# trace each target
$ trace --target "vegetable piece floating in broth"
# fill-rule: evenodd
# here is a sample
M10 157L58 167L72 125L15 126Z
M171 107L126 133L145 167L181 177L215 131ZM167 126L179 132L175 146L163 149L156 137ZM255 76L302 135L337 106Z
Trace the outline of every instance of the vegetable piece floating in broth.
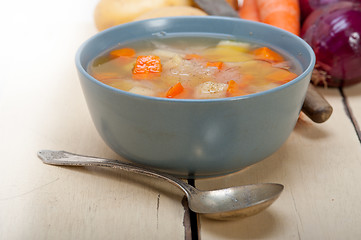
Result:
M279 54L274 51L273 51L267 47L262 47L255 49L253 53L254 53L256 59L269 61L274 62L280 62L284 61L283 57Z
M228 84L227 92L227 96L229 97L233 97L237 96L246 95L244 91L242 90L242 86L241 86L234 81L235 80L230 80Z
M173 98L178 95L182 92L183 92L184 88L180 82L178 82L178 83L171 87L168 91L166 95L167 98Z
M156 56L148 55L150 56L138 56L135 65L133 69L133 79L147 79L156 77L162 71L162 67L160 57Z
M296 73L299 68L297 62L271 48L247 42L226 40L215 38L190 36L159 39L155 41L141 41L111 49L95 59L88 67L88 71L92 76L105 84L128 92L147 96L184 99L202 99L236 97L263 91L282 85L297 77Z
M205 66L210 67L215 67L219 69L220 70L223 66L223 62L207 62L207 65Z
M136 53L134 49L130 48L119 48L121 49L116 49L111 51L110 54L111 56L118 57L134 57Z

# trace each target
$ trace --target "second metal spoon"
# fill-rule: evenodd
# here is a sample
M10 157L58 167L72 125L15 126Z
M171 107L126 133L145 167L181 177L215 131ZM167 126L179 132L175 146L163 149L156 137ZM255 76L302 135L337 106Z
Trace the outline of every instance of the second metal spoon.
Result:
M194 212L203 214L210 218L222 220L232 219L238 217L245 217L253 215L263 210L272 204L279 196L284 188L283 185L271 183L264 183L233 187L209 191L203 191L199 190L179 179L170 175L159 172L151 169L147 169L126 163L119 162L119 161L79 155L63 151L57 151L43 150L38 152L38 156L44 163L53 165L74 166L98 166L116 168L133 172L166 180L183 190L188 200L189 208Z

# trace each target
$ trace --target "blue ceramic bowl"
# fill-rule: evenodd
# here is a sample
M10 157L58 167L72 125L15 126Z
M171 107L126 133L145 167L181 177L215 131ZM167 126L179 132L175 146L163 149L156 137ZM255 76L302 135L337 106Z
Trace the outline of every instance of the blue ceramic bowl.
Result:
M115 152L131 161L183 177L210 177L234 172L264 159L279 149L289 136L295 125L301 109L315 61L315 57L311 48L300 38L283 30L264 24L234 18L208 17L180 17L152 19L120 25L98 33L83 44L76 54L76 65L88 107L96 128L103 139ZM88 74L86 70L89 63L98 55L117 44L142 39L160 38L166 36L183 36L187 34L215 36L250 41L273 47L288 54L299 62L302 72L297 78L286 84L270 90L242 97L202 100L187 100L150 97L137 95L113 88L98 81Z

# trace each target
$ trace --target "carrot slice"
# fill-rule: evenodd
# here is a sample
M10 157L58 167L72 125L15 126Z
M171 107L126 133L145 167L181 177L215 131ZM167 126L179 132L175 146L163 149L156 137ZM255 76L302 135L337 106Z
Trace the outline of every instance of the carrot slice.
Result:
M272 50L267 47L261 47L254 50L253 53L256 59L260 60L264 60L274 62L280 62L284 61L284 58L279 54Z
M207 62L206 66L209 67L216 67L220 70L223 66L223 62Z
M300 31L300 11L299 0L257 0L257 5L259 10L260 18L262 22L268 24L281 28L290 32L294 34L299 35Z
M244 95L246 94L241 88L239 84L237 84L234 80L230 80L228 83L227 94L228 97L232 97Z
M238 87L237 83L233 80L230 80L228 84L227 93L228 95L232 95L232 96L238 91Z
M173 86L167 91L166 96L168 98L173 98L183 92L184 88L180 82L179 82Z
M249 20L260 22L259 10L258 9L257 0L243 0L243 4L241 8L239 10L239 16L244 19Z
M133 74L133 79L151 79L159 76L159 75L162 71L162 67L160 58L157 56L150 55L148 56L138 56L134 67L132 72Z
M130 48L122 48L120 49L116 49L111 51L110 54L113 57L134 57L136 53L134 49Z
M266 75L266 79L271 82L276 83L281 85L288 82L297 77L297 75L296 74L284 69L275 69L275 70L270 73L271 74Z

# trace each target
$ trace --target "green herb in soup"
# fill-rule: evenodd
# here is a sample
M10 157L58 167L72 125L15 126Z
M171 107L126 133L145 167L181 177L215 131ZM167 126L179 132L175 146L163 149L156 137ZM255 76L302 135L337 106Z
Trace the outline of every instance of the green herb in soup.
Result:
M245 42L224 40L213 38L205 38L185 37L183 38L172 38L147 42L143 41L130 44L126 46L119 46L110 50L98 57L89 65L88 72L96 79L112 87L133 93L149 96L186 99L201 99L235 97L264 91L282 85L297 77L296 71L297 67L295 63L271 48Z

